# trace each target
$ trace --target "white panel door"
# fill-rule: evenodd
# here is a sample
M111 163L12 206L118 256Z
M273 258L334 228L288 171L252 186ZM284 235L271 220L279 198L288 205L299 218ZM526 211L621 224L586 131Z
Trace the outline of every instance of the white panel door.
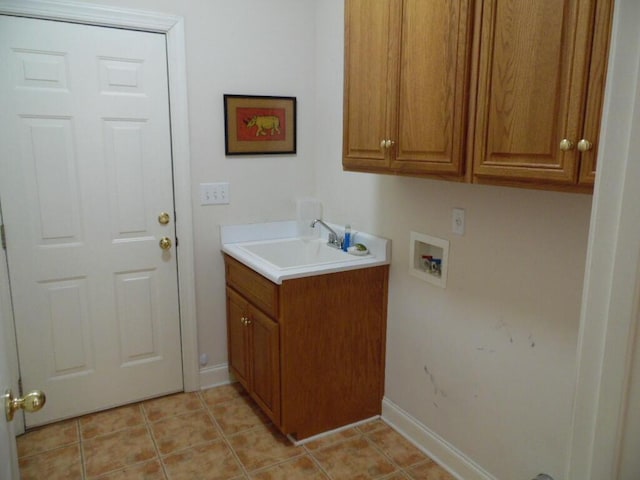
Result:
M13 480L19 478L18 460L16 443L15 438L15 433L11 423L7 421L4 412L4 406L0 405L0 433L0 480ZM7 353L8 349L7 344L9 340L5 334L3 320L0 316L0 396L4 395L6 390L11 387L9 361ZM0 274L2 274L2 268L0 268ZM0 261L4 260L0 257ZM0 314L2 310L0 307Z
M9 362L9 345L11 332L4 331L9 319L5 318L6 312L10 312L9 303L7 299L8 295L8 274L5 254L4 250L0 249L0 396L4 395L7 389L11 389L12 385L11 370ZM15 438L15 433L12 422L7 422L2 405L0 402L0 480L14 480L20 478L18 464L17 448ZM0 210L0 224L2 224L2 215Z
M175 238L165 37L159 34L32 19L0 16L0 188L7 238L9 266L23 389L44 389L48 397L47 409L27 417L27 427L183 389L175 246L163 251L159 246L160 237ZM171 213L168 225L157 221L161 212Z

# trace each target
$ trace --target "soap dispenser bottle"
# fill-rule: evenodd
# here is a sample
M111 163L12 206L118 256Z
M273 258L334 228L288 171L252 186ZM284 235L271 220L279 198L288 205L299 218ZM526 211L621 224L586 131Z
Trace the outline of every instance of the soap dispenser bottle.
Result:
M342 250L346 252L347 252L351 242L351 229L350 225L347 224L345 227L344 237L342 246Z

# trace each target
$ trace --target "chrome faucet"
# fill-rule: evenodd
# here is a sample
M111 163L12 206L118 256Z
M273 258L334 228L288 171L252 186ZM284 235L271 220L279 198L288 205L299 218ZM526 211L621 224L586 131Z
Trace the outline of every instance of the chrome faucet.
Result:
M329 232L327 245L336 248L341 249L343 240L334 230L321 219L316 219L311 222L310 227L314 228L317 223L319 223L326 228Z

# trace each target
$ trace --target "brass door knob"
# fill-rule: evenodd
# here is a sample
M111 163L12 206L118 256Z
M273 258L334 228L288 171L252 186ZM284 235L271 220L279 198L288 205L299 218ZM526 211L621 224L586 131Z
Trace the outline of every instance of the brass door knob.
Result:
M5 416L7 421L12 421L17 410L22 409L28 412L36 412L43 408L46 402L46 397L43 391L35 390L21 398L13 397L11 389L6 389L4 397Z
M162 225L166 225L169 223L170 219L170 214L167 212L161 212L158 217L158 222Z
M159 242L159 245L162 250L168 250L171 248L172 244L172 242L170 238L168 237L162 237Z
M585 139L582 139L578 142L577 147L580 152L585 152L591 150L593 147L592 143Z
M574 144L571 140L564 138L566 139L561 140L559 147L560 147L560 150L565 151L569 151L573 149L574 148Z

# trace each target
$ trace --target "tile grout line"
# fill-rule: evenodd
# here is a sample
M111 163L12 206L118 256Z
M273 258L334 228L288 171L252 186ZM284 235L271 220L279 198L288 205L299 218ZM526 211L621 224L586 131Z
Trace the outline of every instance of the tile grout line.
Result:
M403 474L405 473L402 467L392 458L372 439L365 433L364 437L371 447L379 453L396 468L396 471L389 474L386 476L390 476L395 473L399 473ZM380 477L383 478L385 477Z
M151 427L151 423L147 415L147 413L144 407L143 402L140 402L139 405L140 412L142 416L145 427L151 439L153 445L156 452L156 456L165 479L169 480L170 477L164 463L163 458L161 454Z
M334 478L323 468L321 463L315 456L314 452L320 451L325 449L332 448L338 445L346 443L355 439L360 438L364 440L386 459L396 470L382 477L377 477L381 480L386 478L390 478L394 475L399 473L406 477L407 473L368 436L381 428L372 430L368 432L363 431L359 426L353 428L357 433L353 436L338 440L327 445L314 450L309 449L306 445L303 445L319 468L330 480Z
M222 428L215 417L209 406L202 396L201 391L199 391L198 394L204 406L207 413L217 429L220 434L221 439L227 447L236 461L238 465L239 465L243 475L246 479L250 479L249 473L245 466L237 454L228 440L226 435ZM228 400L230 401L220 403L231 403L232 400Z
M303 445L303 447L308 453L313 463L317 466L321 473L322 473L330 480L334 480L333 478L328 471L325 470L325 469L320 462L315 456L313 452L305 445ZM340 442L335 442L338 443Z
M410 465L406 468L402 466L391 457L391 455L387 454L385 450L372 439L369 435L377 431L378 430L373 430L373 431L366 433L363 432L366 439L372 447L385 457L392 465L399 470L394 473L400 473L404 476L409 478L413 478L406 469L414 467L428 460L428 456L419 461ZM398 433L397 431L387 424L385 423L386 426L395 432ZM393 473L388 475L393 476ZM425 455L421 452L420 452L423 456ZM381 479L384 480L384 477Z
M218 421L206 402L204 402L207 409L211 417L219 428L223 438L240 465L247 478L250 478L255 475L271 469L278 466L303 457L309 452L302 448L300 453L288 458L276 461L270 464L251 470L243 463L230 442L230 438L234 436L251 432L264 426L268 429L276 428L272 421L267 418L260 418L261 424L239 431L228 434L224 432ZM236 398L231 399L220 403L220 405L234 403L240 401L245 401L245 397L241 395ZM251 404L255 405L252 399L248 398Z
M306 444L302 446L308 451L314 462L325 475L331 480L334 478L322 465L319 459L317 459L314 452L316 452L339 445L360 437L364 437L364 432L354 426L356 433L353 437L342 438L322 447L320 447L314 450L309 449Z
M79 445L80 455L80 466L81 470L82 480L86 480L88 476L87 473L85 461L86 461L86 458L84 450L84 437L82 431L80 419L79 417L76 421L77 422L76 429L77 427Z
M142 406L142 402L136 402L138 403L128 405L136 405L142 418L142 423L130 426L125 426L121 428L104 433L99 434L89 439L85 439L81 432L82 444L83 471L84 475L83 480L88 480L89 476L87 472L86 463L86 456L84 453L84 444L85 440L93 440L102 437L120 433L129 430L137 428L144 427L149 434L156 453L156 459L160 464L166 479L169 477L164 470L164 466L159 455L159 453L155 443L155 440L147 422L146 413ZM124 471L128 468L146 464L154 460L154 458L123 465L115 469L100 473L99 475L91 478L98 480L112 475L115 473ZM77 419L80 424L81 417ZM78 429L82 432L81 428Z

